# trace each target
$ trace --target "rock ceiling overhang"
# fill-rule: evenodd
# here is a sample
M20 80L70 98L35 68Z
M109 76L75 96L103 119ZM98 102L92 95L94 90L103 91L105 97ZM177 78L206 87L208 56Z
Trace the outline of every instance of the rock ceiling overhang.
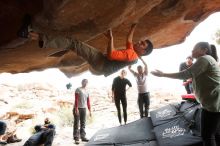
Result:
M25 14L29 14L34 18L33 22L36 29L45 33L57 35L63 35L76 38L87 43L103 52L105 52L107 41L103 34L107 29L112 28L115 42L115 48L122 48L125 44L125 39L128 31L131 24L138 21L138 25L134 37L134 42L145 38L149 38L153 42L155 49L178 44L184 41L187 36L191 33L194 28L211 14L220 10L220 0L131 0L113 0L109 1L101 0L31 0L0 0L0 25L1 29L0 44L0 60L1 64L0 69L0 73L6 72L15 73L28 72L38 70L43 70L49 68L58 68L69 76L88 70L89 66L84 60L72 52L71 52L60 58L50 58L46 56L57 49L52 48L42 49L38 47L37 42L33 41L28 41L17 37L16 33L22 22L22 18Z

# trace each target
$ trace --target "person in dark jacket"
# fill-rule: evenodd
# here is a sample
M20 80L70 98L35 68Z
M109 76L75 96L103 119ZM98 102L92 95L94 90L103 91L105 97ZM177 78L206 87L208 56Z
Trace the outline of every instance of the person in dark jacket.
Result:
M48 118L46 118L44 122L44 125L37 125L34 127L35 131L35 133L25 142L23 146L39 146L43 144L45 145L43 146L52 146L52 144L55 134L55 125L51 124Z
M122 104L124 118L124 122L126 125L127 119L127 103L126 92L129 88L126 89L126 85L130 86L128 87L132 87L132 86L131 82L127 79L125 77L127 73L125 70L122 70L120 76L119 76L115 78L114 78L112 86L112 97L116 107L118 115L118 119L121 126L121 114L120 101Z

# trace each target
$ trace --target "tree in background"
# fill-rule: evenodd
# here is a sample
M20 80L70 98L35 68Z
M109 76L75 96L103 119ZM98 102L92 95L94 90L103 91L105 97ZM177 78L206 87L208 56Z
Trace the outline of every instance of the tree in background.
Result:
M69 83L67 85L66 83L66 88L69 89L71 89L72 85L73 84Z

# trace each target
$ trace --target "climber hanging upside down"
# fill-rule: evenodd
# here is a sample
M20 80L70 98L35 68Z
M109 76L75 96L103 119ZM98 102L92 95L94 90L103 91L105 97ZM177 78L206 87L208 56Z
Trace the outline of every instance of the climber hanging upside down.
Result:
M93 47L78 40L69 37L59 36L50 36L35 32L34 31L30 32L27 31L28 27L20 29L18 33L20 37L28 37L32 39L32 40L36 40L39 41L39 47L44 48L65 48L62 50L54 53L48 56L53 57L59 57L71 50L77 54L79 56L80 56L88 62L91 68L92 69L90 69L93 74L100 75L108 76L122 68L129 65L135 64L137 61L139 56L142 56L147 55L151 53L153 49L153 45L150 40L146 40L140 41L134 44L133 43L133 35L137 24L132 24L132 25L128 34L127 39L126 45L126 49L118 50L115 49L113 39L112 30L110 29L105 35L109 40L107 50L107 55L102 54L98 49L93 48Z

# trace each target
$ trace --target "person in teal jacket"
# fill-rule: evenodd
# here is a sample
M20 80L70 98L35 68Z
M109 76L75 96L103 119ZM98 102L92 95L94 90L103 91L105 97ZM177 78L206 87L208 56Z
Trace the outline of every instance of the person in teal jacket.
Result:
M194 47L192 51L192 57L196 59L196 62L192 66L185 70L175 73L165 73L158 70L150 72L155 76L162 77L166 77L176 79L185 79L192 78L193 82L193 89L194 89L197 101L202 104L201 125L201 134L203 141L203 146L220 146L220 68L217 62L218 59L216 49L214 45L211 45L207 42L198 42Z

